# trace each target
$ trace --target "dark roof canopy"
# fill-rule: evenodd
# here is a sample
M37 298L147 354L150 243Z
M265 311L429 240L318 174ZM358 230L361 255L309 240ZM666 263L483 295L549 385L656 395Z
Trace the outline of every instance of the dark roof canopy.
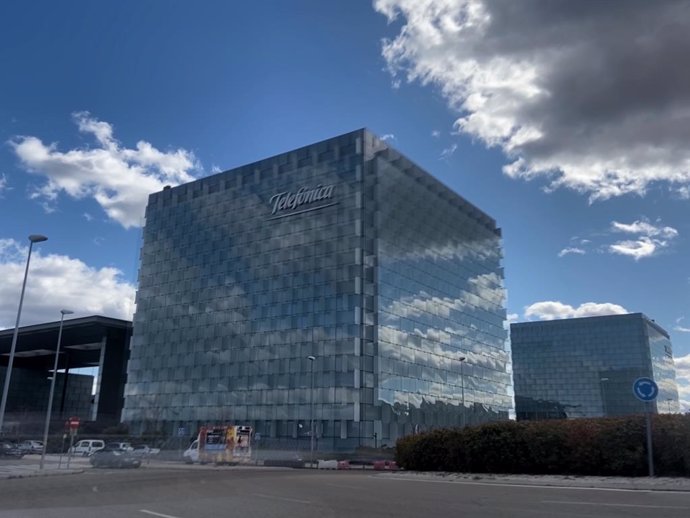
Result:
M69 355L69 368L91 367L99 364L100 346L104 338L113 335L123 335L125 346L128 346L128 337L131 336L133 322L101 316L90 316L81 318L68 319L64 321L61 342L61 351L60 368L64 368ZM22 368L52 369L57 343L60 321L20 327L16 349L14 366ZM14 328L0 330L0 365L7 366Z

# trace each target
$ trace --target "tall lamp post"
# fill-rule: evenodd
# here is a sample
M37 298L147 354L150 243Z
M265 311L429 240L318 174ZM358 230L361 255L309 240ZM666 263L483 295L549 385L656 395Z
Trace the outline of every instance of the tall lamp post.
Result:
M13 365L16 348L20 320L24 296L33 244L45 241L48 239L46 236L35 234L28 236L30 243L20 297L16 321L11 346L8 364L5 377L2 398L0 404L0 434L3 433L4 422L6 406L10 383L11 373Z
M465 401L464 378L464 371L463 367L465 362L467 359L465 356L459 357L460 367L461 394L462 416L462 428L466 427L465 410L466 412L465 405Z
M43 445L40 463L40 470L44 468L45 457L47 448L50 420L51 420L52 409L56 379L57 375L62 333L63 328L64 316L69 314L73 314L73 311L63 309L60 311L61 317L54 363L53 373L49 395L47 412L43 438Z
M310 460L311 466L313 469L314 455L314 411L313 407L314 399L314 363L317 357L311 355L307 357L310 362L311 372L311 376L310 403Z

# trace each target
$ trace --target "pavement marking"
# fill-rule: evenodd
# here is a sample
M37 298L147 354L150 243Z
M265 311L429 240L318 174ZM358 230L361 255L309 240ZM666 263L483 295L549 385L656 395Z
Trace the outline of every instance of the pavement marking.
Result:
M139 512L162 518L180 518L178 517L166 514L156 512L144 509L140 509Z
M690 507L684 506L651 505L637 504L609 503L591 502L569 501L557 501L543 500L541 504L554 504L585 505L600 506L615 507L638 508L661 509L690 509Z
M536 484L501 483L497 482L482 482L458 480L427 480L419 478L395 476L396 477L383 477L376 475L369 475L367 476L381 480L398 480L416 482L434 483L457 484L506 487L531 488L554 489L599 491L618 492L651 493L686 494L690 491L684 489L674 490L640 489L616 488L601 488L595 487L573 486L544 485Z
M290 498L271 495L264 494L260 493L253 493L254 496L256 496L264 498L285 501L292 502L296 503L311 504L312 502L308 500L303 500Z

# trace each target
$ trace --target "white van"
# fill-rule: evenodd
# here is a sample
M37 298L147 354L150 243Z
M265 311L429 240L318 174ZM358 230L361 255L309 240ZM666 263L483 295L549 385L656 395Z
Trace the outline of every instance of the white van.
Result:
M199 461L199 443L198 439L193 441L191 445L188 448L183 454L184 461L188 464L192 464Z
M70 449L70 453L80 455L86 456L90 455L96 451L103 449L105 445L104 441L100 440L81 440Z

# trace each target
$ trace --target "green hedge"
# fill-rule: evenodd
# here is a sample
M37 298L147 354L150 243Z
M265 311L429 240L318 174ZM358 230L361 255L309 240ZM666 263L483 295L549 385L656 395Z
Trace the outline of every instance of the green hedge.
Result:
M398 439L396 446L396 459L399 465L407 470L494 473L559 474L637 476L647 475L647 465L644 415L618 418L601 418L521 422L503 421L462 429L441 429ZM662 476L690 476L690 415L658 415L653 417L653 445L656 474Z

